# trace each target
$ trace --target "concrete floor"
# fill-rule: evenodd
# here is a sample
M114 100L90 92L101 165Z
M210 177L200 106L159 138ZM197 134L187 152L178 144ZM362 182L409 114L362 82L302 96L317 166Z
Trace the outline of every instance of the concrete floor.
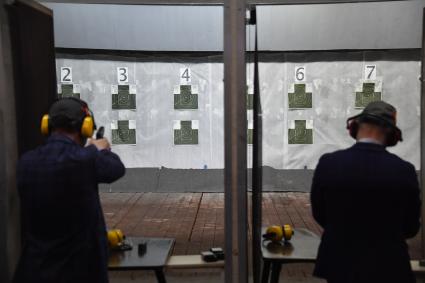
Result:
M195 254L214 246L224 246L224 195L220 193L102 193L101 198L107 224L109 228L120 228L129 236L160 237L174 237L176 241L173 251L173 255ZM312 218L309 197L307 193L280 193L264 193L263 198L263 225L290 224L296 228L306 228L319 235L322 231ZM195 269L197 270L166 270L165 274L168 283L193 283L198 282L207 283L224 282L224 270ZM280 278L280 282L291 283L299 282L312 283L326 283L326 281L312 277L313 264L292 264L283 267ZM156 279L153 272L148 271L140 272L110 272L110 283L128 283L132 282L155 283ZM420 259L420 233L409 242L412 259Z
M175 238L176 242L173 251L173 255L197 254L212 247L224 247L224 193L101 193L102 204L108 228L120 228L127 236L160 237L168 237ZM309 193L277 193L263 193L263 226L290 224L295 228L306 228L318 235L322 232L319 226L312 218ZM416 237L408 241L412 259L421 259L421 236L419 232Z

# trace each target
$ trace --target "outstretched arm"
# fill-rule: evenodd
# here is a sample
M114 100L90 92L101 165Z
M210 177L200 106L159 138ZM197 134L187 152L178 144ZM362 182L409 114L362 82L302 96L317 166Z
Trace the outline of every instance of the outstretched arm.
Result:
M122 177L125 173L125 168L118 155L110 151L110 145L107 139L103 138L98 140L90 140L88 144L93 145L98 149L97 155L95 160L95 164L97 176L97 183L111 183L117 180Z

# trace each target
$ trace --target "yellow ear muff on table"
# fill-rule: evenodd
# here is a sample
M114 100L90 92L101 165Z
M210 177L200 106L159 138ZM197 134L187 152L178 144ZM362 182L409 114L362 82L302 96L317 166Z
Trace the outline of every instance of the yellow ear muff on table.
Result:
M290 224L286 224L282 226L273 225L275 226L270 226L266 229L266 233L262 236L265 238L272 241L273 242L280 242L283 240L286 242L291 240L291 239L294 234L294 232Z
M123 232L119 229L112 229L114 230L109 230L107 233L108 242L109 246L113 249L118 247L124 240L124 236Z
M283 226L283 237L285 241L290 241L292 237L294 234L294 232L291 226L292 225L286 224L284 225Z
M50 115L47 114L43 115L41 122L41 133L46 136L49 135L49 116Z
M270 226L266 229L266 233L264 236L265 238L270 240L273 242L280 242L283 238L283 230L281 226L273 225L275 226Z
M92 137L94 132L94 121L92 117L90 116L86 116L83 121L81 128L81 133L83 137L88 138Z

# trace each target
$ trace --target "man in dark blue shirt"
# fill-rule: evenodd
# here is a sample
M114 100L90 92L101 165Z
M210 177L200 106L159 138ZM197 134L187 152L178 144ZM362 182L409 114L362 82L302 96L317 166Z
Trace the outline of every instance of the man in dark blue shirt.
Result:
M94 140L90 139L86 142L93 130L87 130L87 119L94 119L85 101L76 99L61 99L54 103L49 111L48 122L49 137L46 144L23 155L18 166L18 187L21 203L23 238L23 250L13 281L29 283L33 282L42 283L83 282L103 283L108 282L107 267L108 255L105 223L98 192L98 183L111 183L123 176L125 172L125 168L119 157L110 150L109 142L105 139Z
M355 145L347 149L324 155L320 158L314 175L311 193L312 210L314 218L324 229L314 273L317 276L327 279L329 283L412 283L416 281L411 270L407 245L405 240L416 235L419 229L420 207L419 189L417 177L414 166L386 150L386 146L394 146L401 138L401 132L396 125L396 108L384 102L373 102L368 105L361 114L348 119L347 123L351 136L358 141Z

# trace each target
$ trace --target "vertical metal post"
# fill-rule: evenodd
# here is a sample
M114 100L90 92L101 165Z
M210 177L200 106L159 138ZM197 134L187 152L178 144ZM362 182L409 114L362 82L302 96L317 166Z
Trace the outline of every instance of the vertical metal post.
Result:
M256 6L252 5L250 8L250 14L249 25L254 26L254 56L254 77L253 84L254 88L253 107L253 144L252 148L253 152L252 179L252 220L251 224L252 230L252 261L253 283L259 283L261 279L262 261L261 244L262 202L262 125L261 102L261 98L259 86L258 38L257 33L257 19Z
M7 223L7 191L6 168L6 155L4 150L1 150L0 153L0 219L3 223ZM0 282L7 282L9 281L7 245L7 226L3 224L0 230ZM3 117L3 113L0 108L0 130L2 133L6 133L4 128ZM2 134L0 137L0 148L4 149L5 147L4 138Z
M421 64L421 94L420 103L421 107L420 116L420 144L421 142L420 151L420 181L422 200L422 226L421 230L422 238L421 246L422 254L422 258L425 259L425 224L424 226L425 218L425 206L424 202L425 190L425 7L423 13L423 26L422 35Z
M224 94L225 148L225 248L226 255L225 276L225 283L246 283L248 279L248 263L247 240L248 236L247 213L247 131L246 86L246 67L245 63L246 31L245 25L246 11L246 0L225 0L224 7Z

